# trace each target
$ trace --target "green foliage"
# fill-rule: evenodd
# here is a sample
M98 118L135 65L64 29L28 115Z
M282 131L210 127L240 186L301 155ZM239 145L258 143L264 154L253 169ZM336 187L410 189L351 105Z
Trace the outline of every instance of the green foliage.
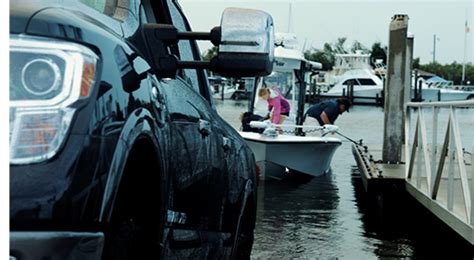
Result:
M370 50L363 45L359 41L354 41L349 51L345 46L347 40L346 36L338 39L333 43L325 43L322 49L313 48L304 52L304 57L309 60L320 62L323 66L323 70L331 70L335 63L335 55L338 54L354 53L358 50L361 50L365 53L370 53L371 66L374 66L374 61L381 58L386 65L387 63L387 56L388 50L387 46L382 46L381 42L375 42ZM454 85L460 85L462 76L462 64L454 62L450 64L445 64L443 65L438 63L420 64L420 58L416 57L413 61L413 68L418 69L435 74L447 80L453 81ZM474 65L471 63L466 64L465 75L465 80L471 82L471 85L474 85ZM210 61L218 52L218 48L214 46L203 53L203 61Z
M454 62L449 64L429 63L430 64L419 65L418 69L435 74L447 80L452 81L454 85L461 85L462 75L462 64L456 63L458 62ZM465 80L471 82L471 85L474 84L474 67L472 63L467 63L465 69ZM417 58L417 59L419 63L419 58Z
M323 70L331 70L335 63L335 54L343 54L354 53L359 50L362 50L363 53L370 53L370 50L358 41L354 41L350 49L347 49L345 45L346 45L347 39L346 37L342 37L337 39L334 43L325 43L322 49L318 49L314 48L310 50L305 51L304 56L306 59L319 62L323 65Z
M325 43L322 49L318 49L314 48L310 50L305 51L304 56L306 59L319 62L323 65L323 70L331 70L335 62L335 54L354 53L358 50L361 50L365 53L370 53L370 58L371 64L374 68L374 62L378 59L382 59L385 65L387 62L388 47L383 45L379 42L374 43L370 51L358 41L354 41L349 51L345 47L347 39L346 36L338 39L333 43ZM418 69L435 74L447 80L453 81L454 85L460 85L462 77L462 64L454 62L450 64L443 65L438 63L420 64L420 58L414 58L413 63L413 68ZM466 64L465 75L465 80L472 82L469 84L474 85L474 65L470 63Z
M202 57L203 60L206 61L210 61L213 57L217 55L218 51L218 47L214 46L213 47L204 52L203 56Z
M337 39L335 44L333 46L334 51L338 54L347 54L348 52L344 46L347 39L346 37L342 37Z
M363 44L356 40L357 41L354 41L352 46L351 49L350 49L352 53L355 53L360 50L361 51L364 53L369 53L369 49L364 46Z
M331 70L335 62L335 58L333 52L331 51L320 50L316 49L311 49L313 50L308 50L304 52L304 57L308 60L316 61L321 63L323 67L323 70ZM329 45L328 48L332 48Z
M420 58L418 57L413 59L413 65L412 63L413 69L420 69Z
M387 64L387 46L381 46L383 45L379 42L375 42L372 46L372 48L370 52L370 58L371 66L374 67L376 66L374 64L377 59L382 59L384 64Z

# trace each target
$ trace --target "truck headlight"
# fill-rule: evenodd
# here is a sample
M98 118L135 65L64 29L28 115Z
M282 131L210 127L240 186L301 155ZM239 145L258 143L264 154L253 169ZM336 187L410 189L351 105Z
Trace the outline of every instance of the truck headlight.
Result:
M66 136L75 111L71 106L76 101L89 97L94 83L98 58L91 50L79 44L27 36L10 36L10 164L23 164L44 161L54 156L61 146Z
M38 96L44 96L56 90L60 87L61 81L61 75L60 70L57 64L53 61L49 59L38 58L28 62L22 69L21 77L22 83L25 89L30 94Z

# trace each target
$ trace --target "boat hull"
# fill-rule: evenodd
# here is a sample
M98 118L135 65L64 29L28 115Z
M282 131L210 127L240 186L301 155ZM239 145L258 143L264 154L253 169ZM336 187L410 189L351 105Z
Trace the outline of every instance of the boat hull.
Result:
M423 101L427 102L440 101L452 101L474 99L474 92L470 91L453 90L441 89L434 89L422 89L422 97ZM378 101L377 98L382 98L382 90L378 88L366 88L364 89L359 87L354 87L354 97L353 102L359 104L377 104ZM330 92L320 94L322 96L341 96L346 95L347 91L328 91ZM414 89L411 89L411 97L415 97L415 93Z
M226 99L232 99L230 98L234 95L235 91L236 90L232 90L228 91L224 91L224 93L223 98ZM214 95L213 93L213 98L216 99L222 99L222 93L215 93Z
M382 98L382 87L370 86L354 86L353 98L353 102L359 104L377 104L378 102L377 98L383 99ZM347 95L347 88L344 87L344 88L339 91L335 90L331 90L326 93L322 93L321 96L342 96Z
M422 88L422 93L421 97L425 102L442 101L450 101L463 100L474 99L474 91L452 90L447 89L427 88ZM411 96L414 97L415 95L415 91L413 88L411 91Z
M266 137L260 134L254 133L242 132L240 133L254 153L257 163L260 167L261 172L261 176L264 180L273 179L282 179L294 172L312 176L319 176L329 172L332 159L335 152L342 142L339 139L331 137L302 137L281 135L277 137Z

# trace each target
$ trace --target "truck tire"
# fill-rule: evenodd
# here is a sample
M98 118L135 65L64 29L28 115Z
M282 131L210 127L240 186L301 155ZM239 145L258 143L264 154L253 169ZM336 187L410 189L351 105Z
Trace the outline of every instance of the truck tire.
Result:
M237 259L250 259L251 252L254 240L254 232L256 216L256 205L255 196L251 195L247 200L245 208L244 213L240 222L240 227L237 233L236 232L237 240L234 258Z
M160 244L162 237L164 216L161 204L162 198L160 187L159 178L151 178L148 176L155 176L159 169L156 158L152 158L154 153L141 146L137 146L131 151L125 167L124 172L116 199L109 227L106 233L105 246L103 259L160 259L162 251Z

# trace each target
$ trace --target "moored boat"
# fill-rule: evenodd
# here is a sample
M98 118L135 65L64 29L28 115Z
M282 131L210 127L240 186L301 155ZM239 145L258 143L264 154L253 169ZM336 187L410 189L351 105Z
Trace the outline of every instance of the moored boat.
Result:
M274 131L274 134L247 132L239 132L253 151L257 162L261 170L261 176L265 179L281 179L287 174L299 173L309 176L320 176L330 171L330 166L334 153L341 144L341 140L335 137L321 136L309 136L305 134L305 129L312 128L322 131L323 127L315 126L311 127L303 126L304 116L304 95L306 91L305 77L312 71L321 68L321 64L309 61L304 58L301 52L291 48L294 44L296 37L289 37L285 35L279 40L276 36L276 42L280 44L275 50L275 64L272 75L266 78L260 78L255 82L252 96L249 101L249 112L265 116L267 112L257 96L258 90L264 86L277 87L291 103L291 113L281 126L283 134ZM289 43L284 41L289 39Z

